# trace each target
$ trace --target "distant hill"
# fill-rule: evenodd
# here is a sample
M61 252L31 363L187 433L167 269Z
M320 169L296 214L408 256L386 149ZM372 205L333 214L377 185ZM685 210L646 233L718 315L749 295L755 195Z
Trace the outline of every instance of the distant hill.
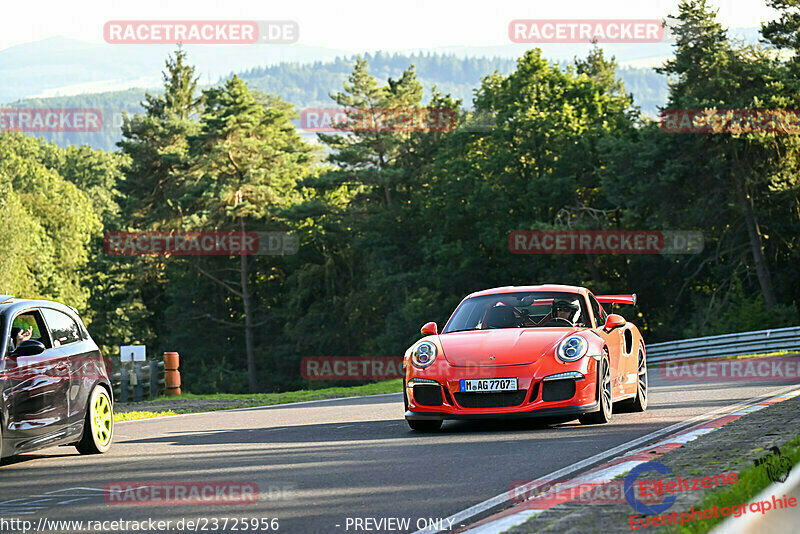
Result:
M461 58L454 55L423 53L409 55L384 53L364 54L369 63L370 72L383 82L389 77L398 77L412 63L425 90L425 100L429 97L434 86L441 92L463 100L464 107L472 107L473 91L479 86L481 78L495 71L506 75L516 67L516 59L496 57L492 58ZM339 91L354 65L353 56L325 62L303 63L288 63L251 68L238 73L252 88L280 96L300 110L311 107L334 107L328 93ZM135 113L142 110L140 106L146 89L127 89L127 90L44 98L29 98L13 102L8 106L18 108L97 108L103 113L103 127L100 131L87 133L45 133L37 135L63 146L70 144L86 144L106 150L116 150L115 144L120 138L121 112ZM618 73L623 80L627 91L634 94L635 102L646 114L657 115L657 106L665 104L667 94L666 78L649 69L639 68L619 68ZM162 66L153 67L157 75Z
M175 49L175 45L136 44L119 45L82 41L56 36L38 41L16 45L0 51L0 103L35 97L51 97L117 91L132 88L154 88L160 85L160 72L167 54ZM184 47L192 64L196 66L202 83L211 84L233 72L292 63L306 64L334 62L338 58L351 57L355 54L373 51L307 45L301 41L293 44L275 45L188 45ZM403 56L434 54L462 58L489 58L516 59L533 46L540 48L546 58L559 62L570 61L575 57L585 57L592 46L588 43L543 43L534 45L509 43L492 46L467 45L440 47L427 50L412 49L395 51ZM620 67L650 68L672 54L673 40L668 31L665 40L657 43L622 43L602 45L607 57L615 56ZM730 35L752 44L759 41L758 27L730 29Z
M175 49L175 45L142 44L114 45L103 43L90 43L62 37L53 37L39 41L13 46L0 51L0 102L10 102L21 98L63 96L85 93L96 93L138 87L160 87L160 73L167 55ZM258 65L271 65L290 62L332 61L339 56L350 55L353 51L309 46L298 43L290 45L232 45L228 46L188 45L184 46L203 83L212 83L222 76Z

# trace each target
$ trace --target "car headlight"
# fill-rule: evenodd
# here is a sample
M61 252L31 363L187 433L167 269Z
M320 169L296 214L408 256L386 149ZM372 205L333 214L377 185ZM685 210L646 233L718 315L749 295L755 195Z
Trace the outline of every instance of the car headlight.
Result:
M422 369L428 367L435 361L437 354L436 346L432 343L427 341L422 341L411 351L411 361L414 367Z
M588 342L582 337L578 335L573 335L564 339L559 345L556 352L559 358L560 359L565 362L573 362L583 357L588 352Z

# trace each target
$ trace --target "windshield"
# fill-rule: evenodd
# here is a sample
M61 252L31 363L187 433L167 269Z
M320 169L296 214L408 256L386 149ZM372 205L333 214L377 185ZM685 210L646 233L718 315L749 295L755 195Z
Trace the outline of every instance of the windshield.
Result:
M516 292L479 296L468 299L462 303L444 329L442 334L460 331L506 328L557 327L567 328L588 326L590 323L584 299L580 294L574 293L536 292Z

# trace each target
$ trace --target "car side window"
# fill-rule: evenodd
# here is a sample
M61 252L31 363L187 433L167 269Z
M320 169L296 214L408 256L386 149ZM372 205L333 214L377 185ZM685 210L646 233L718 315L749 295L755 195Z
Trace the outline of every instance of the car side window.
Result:
M52 309L46 308L42 308L42 312L52 336L54 346L61 346L80 341L81 337L80 330L76 322L68 315L62 312Z
M32 330L30 339L43 343L47 349L52 347L46 327L39 310L27 310L16 315L13 320L11 325L12 329L17 328L23 331ZM16 340L10 338L8 347L10 351L16 344ZM8 336L11 337L11 331Z
M605 311L593 295L589 294L590 301L593 311L598 328L605 323L607 316Z

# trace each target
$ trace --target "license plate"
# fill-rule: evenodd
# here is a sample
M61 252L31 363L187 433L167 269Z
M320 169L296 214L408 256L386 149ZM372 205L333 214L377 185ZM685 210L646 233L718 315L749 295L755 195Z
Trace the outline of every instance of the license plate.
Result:
M460 392L485 392L508 391L517 391L518 387L518 378L498 378L496 379L464 379L460 380Z

